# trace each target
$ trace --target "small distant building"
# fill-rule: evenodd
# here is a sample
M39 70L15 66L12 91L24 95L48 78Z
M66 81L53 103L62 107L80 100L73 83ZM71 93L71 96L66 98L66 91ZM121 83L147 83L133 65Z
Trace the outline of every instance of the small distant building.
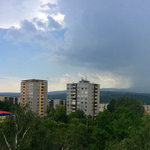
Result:
M99 106L99 112L103 112L106 108L107 110L107 107L108 103L100 103Z
M16 97L8 96L0 96L0 101L8 100L12 105L15 104L20 104L20 97Z
M50 107L56 108L56 104L59 105L63 105L66 109L66 100L56 99L50 99L48 102L49 107L52 108Z
M150 115L150 105L143 105L144 109L145 109L146 113Z

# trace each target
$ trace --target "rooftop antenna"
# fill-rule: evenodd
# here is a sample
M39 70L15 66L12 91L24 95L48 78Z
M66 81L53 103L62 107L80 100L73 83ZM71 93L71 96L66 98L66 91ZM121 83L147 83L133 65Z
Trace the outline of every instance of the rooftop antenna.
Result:
M85 76L85 80L87 81L87 76Z

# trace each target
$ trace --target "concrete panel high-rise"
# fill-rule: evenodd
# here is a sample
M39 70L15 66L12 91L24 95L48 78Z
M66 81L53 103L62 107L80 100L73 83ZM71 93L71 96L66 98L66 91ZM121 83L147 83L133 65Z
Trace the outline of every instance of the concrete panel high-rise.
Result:
M67 110L67 114L71 114L69 113L74 112L79 109L85 112L85 114L90 115L93 117L94 117L98 114L99 110L100 98L100 84L89 83L91 82L83 79L77 83L67 83L67 89L66 102L67 100L66 106Z
M42 117L46 116L45 111L48 104L47 95L47 84L48 86L47 80L39 80L35 79L32 79L28 80L22 80L21 83L21 105L24 106L27 104L28 104L29 108L30 109L34 112L38 113L41 117Z

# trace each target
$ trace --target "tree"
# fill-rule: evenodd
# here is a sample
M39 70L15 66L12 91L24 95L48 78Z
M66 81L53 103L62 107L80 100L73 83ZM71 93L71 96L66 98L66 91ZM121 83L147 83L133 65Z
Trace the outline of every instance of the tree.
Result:
M66 114L66 110L64 106L62 105L56 105L56 106L55 110L52 106L50 109L49 105L46 110L47 115L50 119L51 117L51 120L53 120L57 122L60 122L58 121L66 123L68 122L68 116Z
M115 111L116 100L114 99L112 99L109 103L107 107L107 108L111 113Z
M3 100L5 101L0 101L0 110L6 111L10 111L11 105L9 101L7 100Z
M149 115L147 118L145 116L142 122L142 124L139 128L135 130L131 130L129 137L124 139L120 142L120 141L115 142L111 142L107 148L105 149L108 150L139 150L137 149L142 150L148 150L150 147L150 124ZM146 118L146 120L144 119Z
M51 136L47 134L49 133L41 122L41 118L36 114L30 111L31 110L27 111L26 110L25 108L17 107L16 108L14 111L15 115L13 116L8 116L1 125L0 135L1 139L0 141L1 149L6 147L7 146L9 150L16 149L22 150L23 149L44 149L42 148L46 146L46 147L50 146L50 142L45 145L44 141L47 141L47 136Z
M144 114L144 108L141 101L137 100L132 98L130 99L123 97L120 98L116 100L114 100L114 99L110 101L109 105L107 107L110 112L114 112L116 110L120 107L126 107L131 108L129 109L135 111L136 114L140 116L143 116Z
M87 117L83 111L78 109L78 110L69 114L68 117L70 121L75 118L76 118L80 119L82 123L86 124Z

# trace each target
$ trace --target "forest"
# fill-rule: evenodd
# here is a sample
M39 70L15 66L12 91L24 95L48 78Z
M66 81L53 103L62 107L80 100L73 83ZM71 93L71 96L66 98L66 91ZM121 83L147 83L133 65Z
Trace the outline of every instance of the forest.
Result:
M130 99L123 97L111 100L108 106L108 108L103 111L98 113L97 117L93 119L91 115L86 115L83 111L79 110L68 115L66 115L66 111L65 107L61 105L57 105L55 109L48 106L46 110L47 118L43 119L37 114L27 109L29 107L11 106L10 111L16 114L13 116L8 116L0 125L0 146L1 150L66 150L134 150L143 149L147 150L150 146L150 119L149 115L145 112L141 101L134 99Z

